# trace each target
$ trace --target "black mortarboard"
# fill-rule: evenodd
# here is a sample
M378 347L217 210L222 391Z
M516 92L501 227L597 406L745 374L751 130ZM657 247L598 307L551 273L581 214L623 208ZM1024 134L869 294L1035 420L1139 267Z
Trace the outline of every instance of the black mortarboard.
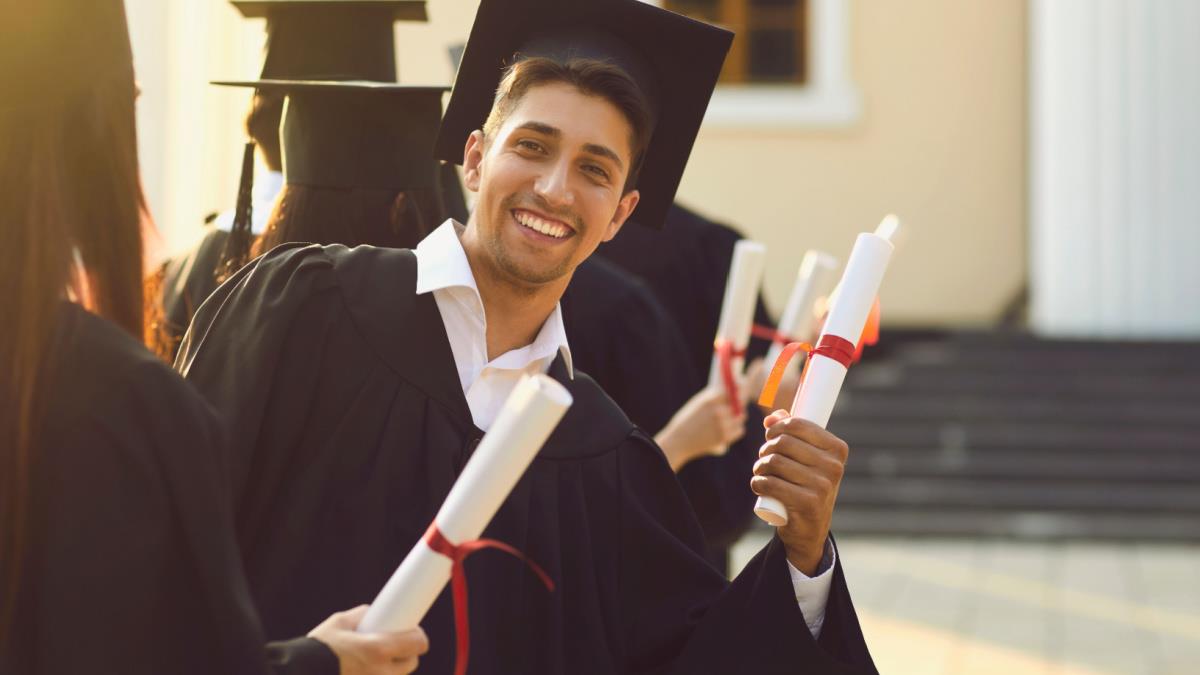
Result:
M401 190L437 186L440 163L433 158L433 144L441 118L441 100L448 87L403 85L358 81L346 82L262 80L247 82L217 82L213 84L250 87L288 96L281 127L284 180L290 184L326 187Z
M234 4L246 18L267 18L267 41L265 59L260 77L264 79L357 80L396 81L393 21L427 21L424 0L233 0Z
M650 103L656 122L643 162L637 185L642 194L633 219L651 227L661 227L677 188L733 36L731 32L634 0L482 0L458 72L437 142L437 157L460 164L467 135L481 128L491 109L503 71L516 57L545 56L561 60L577 57L601 59L619 65L636 81Z
M4 2L0 11L0 25L4 26L4 36L0 41L0 108L23 106L44 106L53 102L62 102L72 94L107 77L121 77L130 83L132 96L133 65L124 6L122 0L90 0L83 2L60 0L42 0L37 2Z

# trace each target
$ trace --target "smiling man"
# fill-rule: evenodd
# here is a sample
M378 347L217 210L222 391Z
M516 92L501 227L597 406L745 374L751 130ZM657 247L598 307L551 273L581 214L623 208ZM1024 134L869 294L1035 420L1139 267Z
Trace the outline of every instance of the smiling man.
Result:
M479 555L469 563L472 673L723 673L870 672L874 670L827 533L847 447L821 429L775 414L751 489L778 497L791 509L792 519L731 584L704 561L701 529L663 454L584 373L574 371L558 304L574 270L635 211L652 226L670 204L731 35L633 0L483 0L437 143L464 165L465 183L479 198L466 225L449 220L412 250L305 246L280 247L242 270L201 307L176 366L226 417L233 436L230 466L238 500L239 534L252 592L270 635L289 635L335 607L371 600L424 530L513 386L527 373L545 372L569 389L575 402L485 532L484 536L509 542L542 565L558 585L551 594L516 559ZM449 673L454 657L452 603L447 589L422 622L431 644L422 672Z

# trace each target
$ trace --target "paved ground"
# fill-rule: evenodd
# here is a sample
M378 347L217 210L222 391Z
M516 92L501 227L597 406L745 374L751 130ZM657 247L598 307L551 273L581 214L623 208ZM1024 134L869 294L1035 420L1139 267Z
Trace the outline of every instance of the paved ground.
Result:
M898 539L843 537L838 539L848 580L875 661L882 674L955 675L967 673L1086 675L1200 674L1200 545L1163 545L1087 543L1038 543L992 540ZM739 569L771 533L754 531L734 551L734 562Z

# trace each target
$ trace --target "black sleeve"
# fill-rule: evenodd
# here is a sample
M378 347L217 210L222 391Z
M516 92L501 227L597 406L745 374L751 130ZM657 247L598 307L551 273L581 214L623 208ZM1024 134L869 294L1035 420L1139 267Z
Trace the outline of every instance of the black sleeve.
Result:
M269 642L266 647L266 657L272 673L276 675L338 675L340 667L336 654L326 645L317 639L305 637L285 641Z
M703 559L701 534L661 453L649 452L653 443L636 435L620 451L620 593L624 616L626 657L632 672L784 674L805 673L875 673L875 669L864 641L839 562L835 570L820 643L811 636L796 600L782 542L774 537L730 584Z

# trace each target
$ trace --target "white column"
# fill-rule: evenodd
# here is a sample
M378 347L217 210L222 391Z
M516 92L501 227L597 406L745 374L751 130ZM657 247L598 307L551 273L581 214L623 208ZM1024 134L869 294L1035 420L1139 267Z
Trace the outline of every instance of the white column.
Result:
M1037 333L1056 336L1124 338L1141 337L1200 338L1200 3L1193 0L1030 0L1030 169L1031 325Z

